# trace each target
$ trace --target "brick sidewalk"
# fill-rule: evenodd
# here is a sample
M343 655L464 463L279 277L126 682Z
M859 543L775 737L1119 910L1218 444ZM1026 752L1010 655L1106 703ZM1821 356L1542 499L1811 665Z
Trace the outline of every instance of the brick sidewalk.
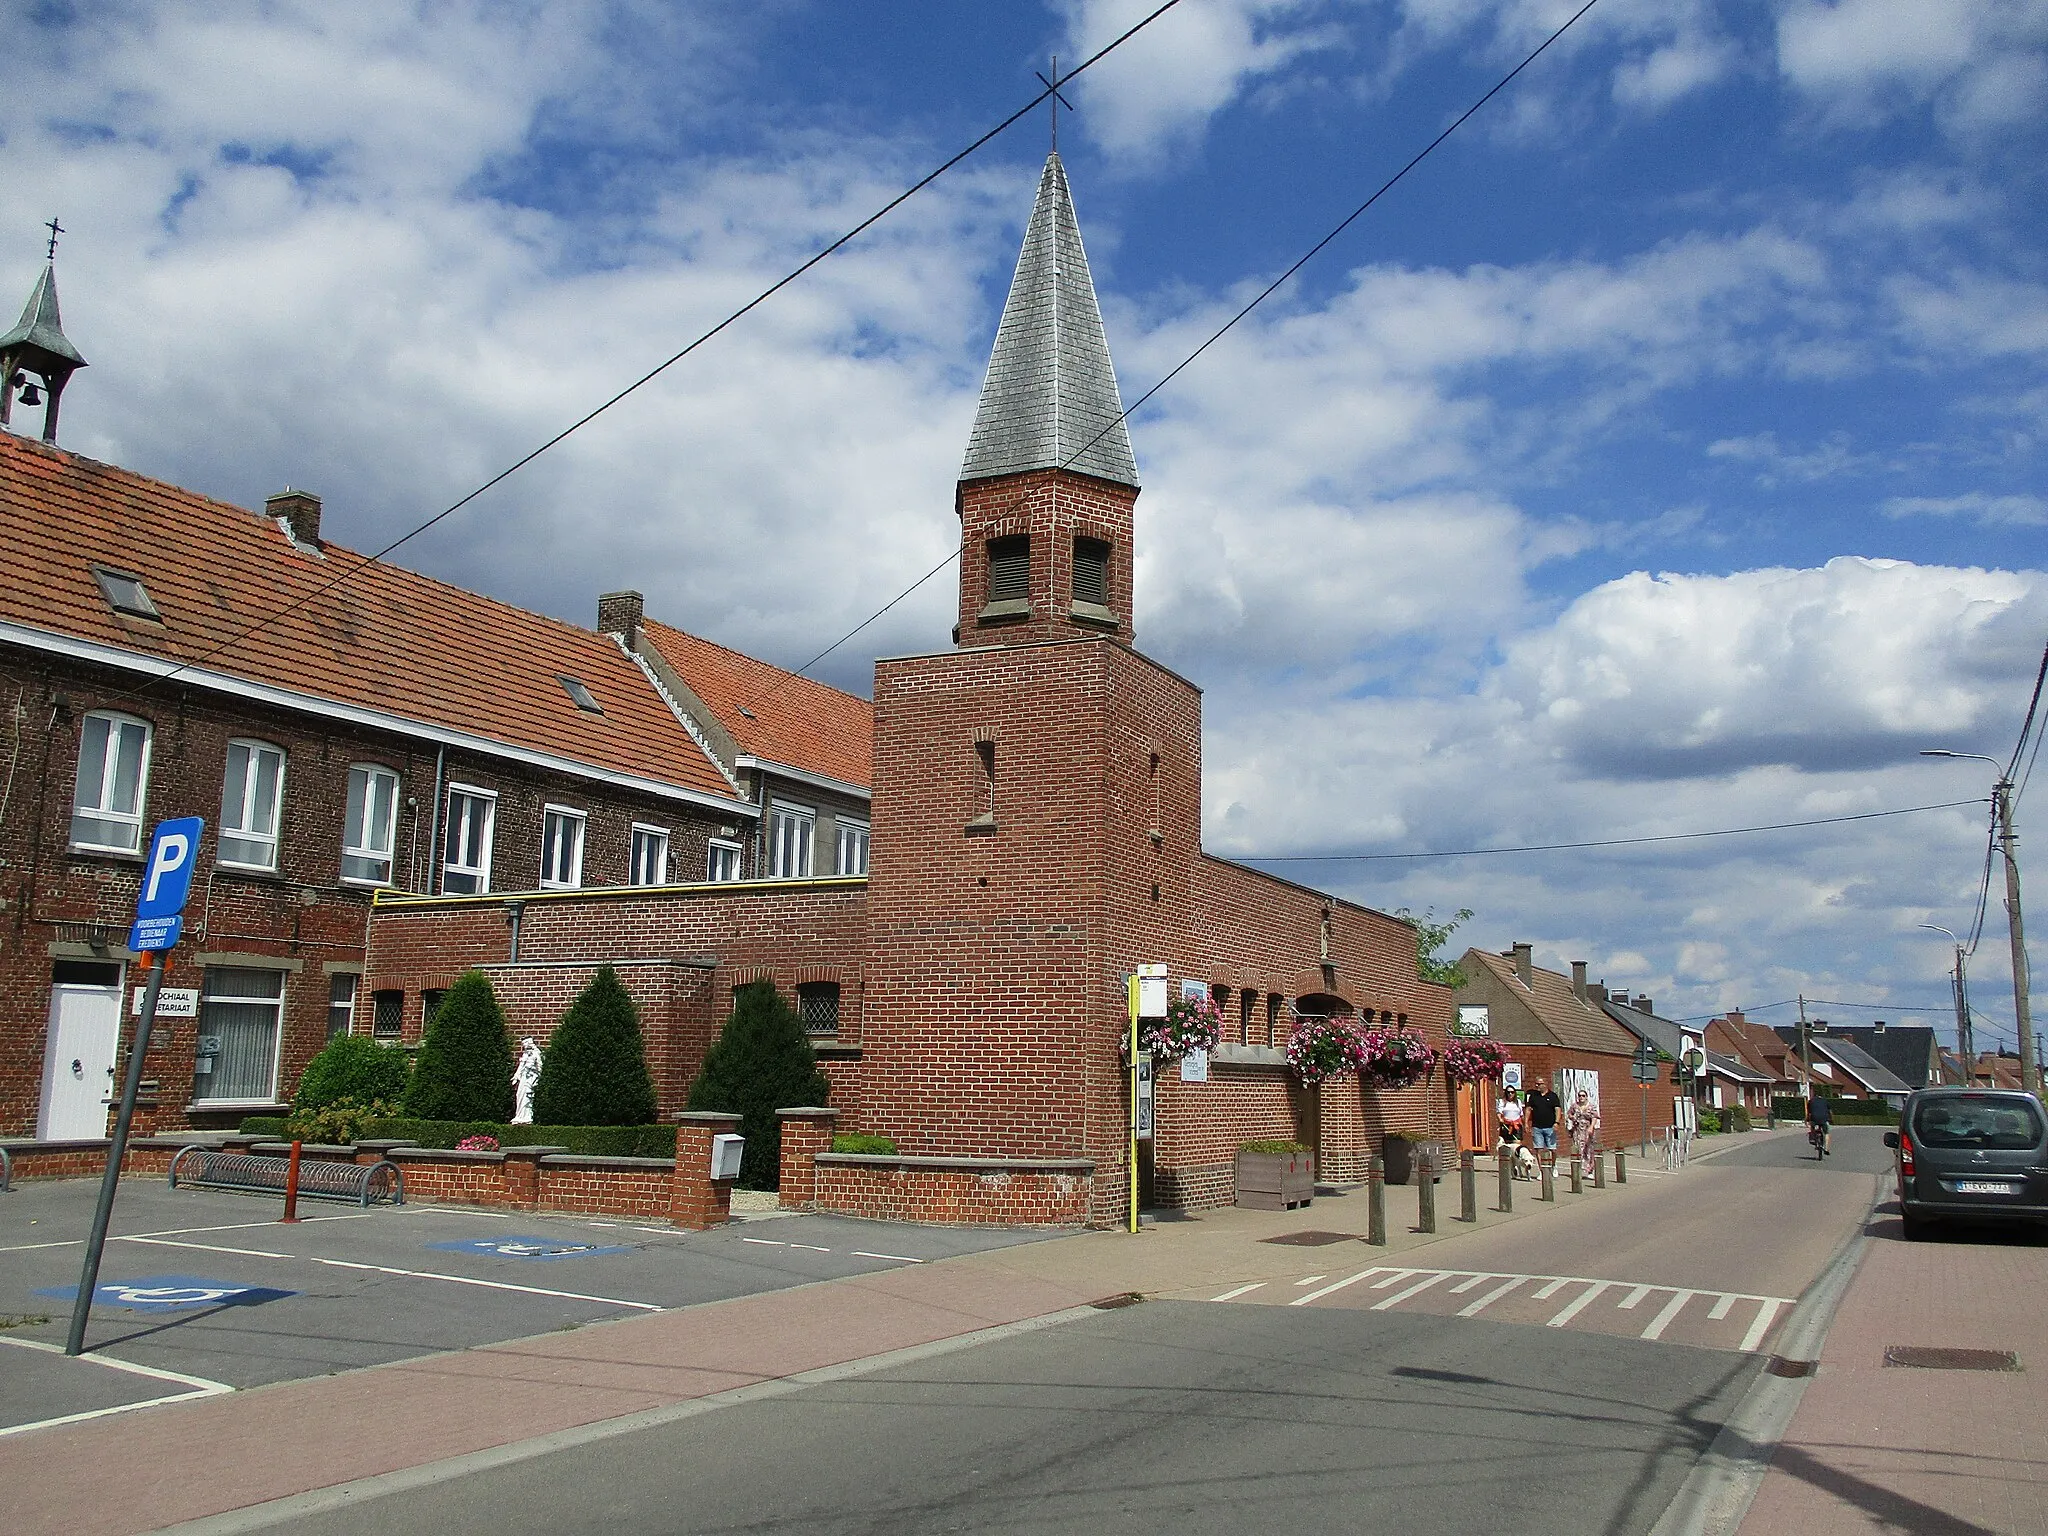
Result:
M2048 1293L2048 1249L2020 1236L1972 1233L1907 1244L1895 1215L1883 1213L1872 1222L1873 1240L1833 1322L1819 1364L1743 1526L1740 1536L1832 1536L1836 1533L1909 1532L1940 1536L2048 1532L2048 1350L2038 1350L2040 1297ZM1885 1350L1892 1344L2017 1351L2024 1369L2016 1374L1886 1367Z

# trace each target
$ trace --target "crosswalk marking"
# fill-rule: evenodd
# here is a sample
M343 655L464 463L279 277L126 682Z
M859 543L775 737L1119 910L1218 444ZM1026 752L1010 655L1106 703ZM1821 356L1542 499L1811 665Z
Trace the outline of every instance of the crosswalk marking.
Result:
M1757 1316L1740 1346L1742 1352L1752 1352L1760 1346L1773 1320L1784 1303L1776 1298L1762 1298Z
M1736 1298L1733 1294L1724 1294L1715 1303L1709 1314L1710 1320L1720 1321L1726 1318Z
M1613 1286L1613 1281L1598 1281L1590 1284L1589 1288L1548 1321L1547 1326L1557 1328L1565 1326L1576 1317L1598 1296Z
M1646 1285L1637 1285L1618 1304L1619 1310L1632 1310L1649 1295L1653 1287Z
M1485 1274L1474 1274L1468 1279L1453 1287L1451 1294L1462 1294L1476 1288L1487 1280L1499 1277Z
M1383 1268L1375 1267L1357 1273L1294 1299L1288 1304L1296 1306L1306 1305L1355 1283L1384 1272ZM1406 1271L1396 1271L1396 1278Z
M1534 1300L1545 1300L1556 1294L1559 1290L1572 1282L1567 1279L1552 1279L1534 1293Z
M1305 1277L1295 1282L1298 1287L1303 1287L1315 1284L1325 1279L1325 1275L1319 1274Z
M1376 1282L1372 1289L1385 1289L1397 1283L1415 1271L1410 1270L1398 1269L1388 1274L1387 1278Z
M1680 1290L1675 1293L1672 1298L1640 1335L1644 1341L1653 1341L1659 1339L1665 1330L1696 1293L1689 1290Z
M1237 1287L1213 1298L1217 1302L1226 1302L1237 1298L1264 1287L1265 1281L1248 1283Z
M1412 1297L1432 1287L1448 1276L1438 1271L1428 1275L1420 1281L1401 1290L1374 1304L1372 1310L1379 1311L1387 1310Z
M1508 1278L1489 1292L1462 1308L1457 1315L1462 1318L1477 1316L1490 1304L1522 1284L1525 1277L1514 1276Z

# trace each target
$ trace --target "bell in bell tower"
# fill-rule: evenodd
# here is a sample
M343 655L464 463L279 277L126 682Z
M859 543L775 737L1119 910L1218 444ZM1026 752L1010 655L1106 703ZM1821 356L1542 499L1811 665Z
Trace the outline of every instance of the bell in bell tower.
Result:
M54 253L62 227L54 217L45 227L50 230L45 270L38 280L16 326L0 337L0 427L9 426L16 399L23 405L43 407L43 441L56 442L61 394L72 373L88 364L62 331L54 271Z

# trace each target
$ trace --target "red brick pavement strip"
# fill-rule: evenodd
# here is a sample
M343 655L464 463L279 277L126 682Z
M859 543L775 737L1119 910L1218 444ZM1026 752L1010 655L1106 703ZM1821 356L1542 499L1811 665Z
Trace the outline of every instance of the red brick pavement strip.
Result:
M1065 1286L999 1268L932 1265L840 1280L159 1408L0 1440L0 1474L11 1536L124 1536L750 1385L1048 1314L1089 1300Z
M1740 1530L1743 1536L1829 1536L1843 1532L1907 1532L1954 1536L1982 1533L2048 1533L2048 1348L2029 1348L2041 1335L2037 1314L2048 1278L2048 1249L2007 1240L1946 1237L1906 1244L1894 1215L1876 1222L1873 1240L1829 1331L1820 1362ZM2017 1351L2025 1369L2016 1374L1885 1367L1884 1352L1892 1344Z

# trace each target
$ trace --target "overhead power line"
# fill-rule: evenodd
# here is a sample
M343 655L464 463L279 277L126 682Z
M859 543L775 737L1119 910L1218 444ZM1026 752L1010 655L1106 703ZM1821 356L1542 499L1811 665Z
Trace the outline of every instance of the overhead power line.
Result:
M1797 821L1683 833L1556 843L1405 852L1322 854L1273 856L1251 855L1232 856L1239 863L1355 862L1409 860L1560 851L1678 842L1864 821L1983 804L1982 798Z
M247 625L197 657L181 663L135 690L134 696L220 656L315 599L340 586L504 482L742 319L785 287L834 254L1026 116L1057 92L1051 85L875 211L651 369L442 510L312 590ZM1058 79L1062 86L1112 53L1181 2L1165 0L1143 18Z

